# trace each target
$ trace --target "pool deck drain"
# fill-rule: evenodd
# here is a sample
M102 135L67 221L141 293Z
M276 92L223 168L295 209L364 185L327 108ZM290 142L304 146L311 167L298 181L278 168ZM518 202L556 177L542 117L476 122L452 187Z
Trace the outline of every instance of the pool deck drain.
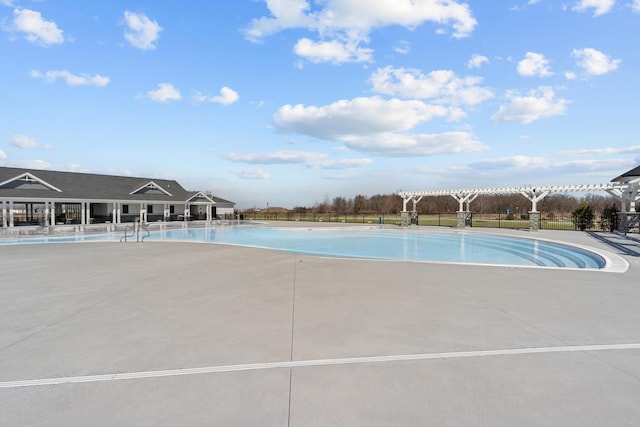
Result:
M6 425L368 425L637 425L640 413L640 245L616 235L606 235L605 241L583 232L541 233L537 236L593 247L624 257L631 267L622 274L556 269L538 269L334 259L231 246L172 243L129 245L98 243L8 246L0 248L0 302L0 412Z

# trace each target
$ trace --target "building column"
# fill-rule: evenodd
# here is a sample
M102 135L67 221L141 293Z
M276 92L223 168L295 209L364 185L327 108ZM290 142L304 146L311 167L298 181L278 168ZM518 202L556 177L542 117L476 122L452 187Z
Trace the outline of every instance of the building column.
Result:
M189 206L188 204L185 204L184 209L184 221L187 221L189 213L190 213Z
M211 204L207 204L206 207L206 220L207 222L211 222L212 220L212 206Z
M7 220L6 203L3 199L1 202L2 216L2 227L5 228L7 227Z
M143 203L141 203L140 206L140 222L146 222L146 205Z
M13 227L15 226L14 219L14 205L13 201L9 201L9 227Z
M165 222L169 221L170 215L170 205L166 203L164 205L163 219Z
M116 220L115 220L117 224L121 224L122 221L121 218L122 203L118 202L116 204Z
M50 203L49 201L45 201L44 204L44 210L43 225L47 226L50 222Z

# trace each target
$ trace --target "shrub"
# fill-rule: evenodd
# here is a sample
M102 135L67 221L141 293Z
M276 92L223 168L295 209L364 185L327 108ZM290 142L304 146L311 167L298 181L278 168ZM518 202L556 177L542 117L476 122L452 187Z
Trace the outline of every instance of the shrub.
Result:
M594 214L592 209L589 204L582 202L572 213L572 220L576 229L583 231L594 226Z
M617 214L618 212L617 208L615 204L610 205L605 207L601 215L600 226L602 230L607 230L612 232L618 228L618 218Z

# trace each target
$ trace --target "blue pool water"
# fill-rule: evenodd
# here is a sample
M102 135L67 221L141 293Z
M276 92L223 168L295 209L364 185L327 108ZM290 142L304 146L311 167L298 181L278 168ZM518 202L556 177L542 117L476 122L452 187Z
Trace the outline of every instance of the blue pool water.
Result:
M199 229L179 229L152 232L146 241L172 240L185 240L259 247L305 254L339 257L469 263L503 265L601 269L605 266L605 260L595 253L575 247L551 242L530 239L466 233L443 233L428 231L370 229L364 230L351 229L293 228L274 228L242 226ZM6 243L32 243L78 241L119 240L120 235L104 235L6 241Z

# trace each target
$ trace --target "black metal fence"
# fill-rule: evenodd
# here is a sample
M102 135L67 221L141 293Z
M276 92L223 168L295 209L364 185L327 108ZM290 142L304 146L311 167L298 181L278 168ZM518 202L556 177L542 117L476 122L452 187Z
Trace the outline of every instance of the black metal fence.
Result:
M240 213L240 219L258 221L295 221L318 222L401 225L401 214L393 214L365 213L355 214L331 212L275 212L257 211ZM530 220L528 215L518 215L501 213L495 214L489 214L471 213L470 227L487 228L530 229ZM541 212L539 228L543 230L578 230L570 213L561 215ZM457 212L449 212L445 213L418 214L417 225L422 226L436 226L455 227L457 223ZM609 220L604 216L596 215L592 226L585 229L589 231L609 231Z

